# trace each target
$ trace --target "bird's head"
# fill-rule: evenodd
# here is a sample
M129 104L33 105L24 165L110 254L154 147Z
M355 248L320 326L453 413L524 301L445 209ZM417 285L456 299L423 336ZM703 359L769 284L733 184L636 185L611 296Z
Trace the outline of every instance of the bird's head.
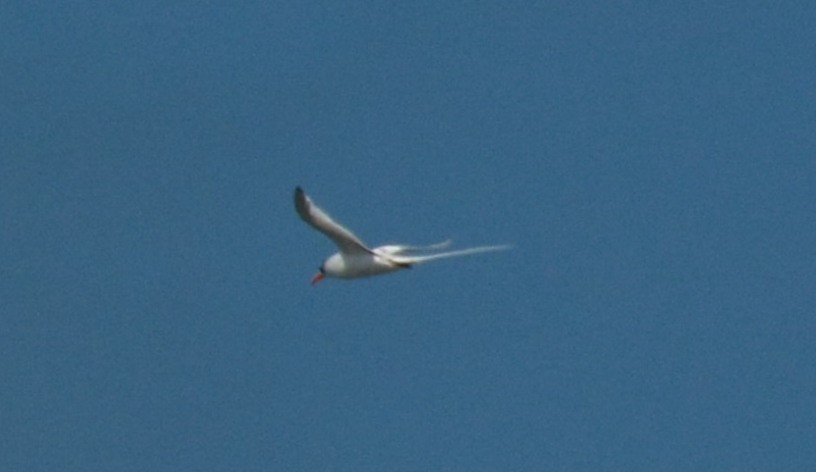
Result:
M346 263L342 253L336 253L325 260L321 265L317 274L312 279L311 284L314 286L326 277L336 277L343 278L346 268Z

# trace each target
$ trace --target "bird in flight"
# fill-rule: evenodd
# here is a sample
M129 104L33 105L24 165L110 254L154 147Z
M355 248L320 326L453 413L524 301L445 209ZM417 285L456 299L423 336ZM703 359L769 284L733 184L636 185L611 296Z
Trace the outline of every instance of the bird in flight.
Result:
M333 241L339 247L339 252L334 254L324 261L318 272L310 281L313 286L326 277L349 279L365 277L393 272L426 262L443 258L510 249L507 245L482 246L447 252L436 252L448 246L450 241L427 246L391 245L370 248L349 230L332 220L329 215L314 204L301 188L297 187L294 192L294 200L297 213L304 221Z

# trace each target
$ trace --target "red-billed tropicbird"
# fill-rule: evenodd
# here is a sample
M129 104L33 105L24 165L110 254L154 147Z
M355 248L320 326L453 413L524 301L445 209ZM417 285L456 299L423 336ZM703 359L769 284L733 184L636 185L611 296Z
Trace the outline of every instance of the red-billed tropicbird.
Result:
M453 251L422 254L416 253L443 249L449 245L450 241L427 246L391 245L369 248L356 236L350 231L332 220L329 215L314 204L301 188L297 187L294 193L295 208L302 219L307 223L330 238L341 251L325 260L311 282L313 286L326 277L331 277L347 279L364 277L388 273L411 267L416 264L443 258L508 249L506 245L483 246Z

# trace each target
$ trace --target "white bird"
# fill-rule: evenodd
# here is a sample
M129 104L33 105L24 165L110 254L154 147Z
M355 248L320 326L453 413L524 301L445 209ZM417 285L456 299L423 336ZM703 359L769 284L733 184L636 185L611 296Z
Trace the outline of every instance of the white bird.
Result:
M331 277L347 279L364 277L388 273L412 267L414 265L442 258L509 249L506 245L483 246L454 251L425 254L416 254L417 252L438 250L448 246L450 241L427 246L391 245L369 248L353 233L331 219L328 214L315 205L299 186L294 191L294 198L296 211L304 221L331 239L341 250L325 260L311 282L313 286L326 277Z

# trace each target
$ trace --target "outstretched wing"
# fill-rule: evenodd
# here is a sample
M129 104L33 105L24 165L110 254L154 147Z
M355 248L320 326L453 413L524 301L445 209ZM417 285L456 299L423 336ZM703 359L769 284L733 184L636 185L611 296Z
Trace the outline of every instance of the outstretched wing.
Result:
M296 187L294 194L295 208L300 217L307 223L330 238L337 245L341 252L349 254L358 253L371 253L371 250L356 236L352 232L335 222L325 212L315 205L300 187Z

